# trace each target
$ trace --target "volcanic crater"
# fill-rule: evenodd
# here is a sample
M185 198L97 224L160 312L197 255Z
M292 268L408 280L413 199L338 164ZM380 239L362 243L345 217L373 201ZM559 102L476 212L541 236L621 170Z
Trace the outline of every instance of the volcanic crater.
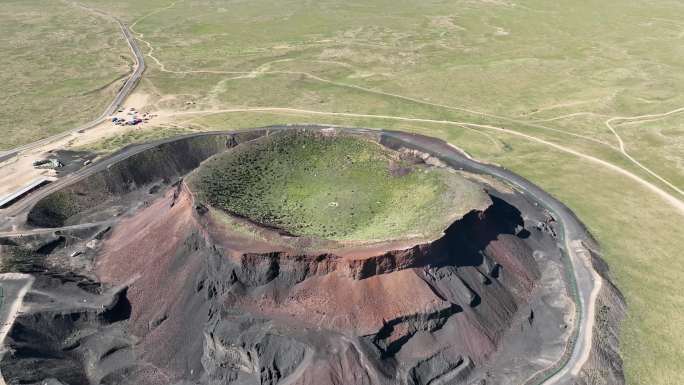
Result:
M553 216L524 194L494 177L472 174L451 166L440 157L374 131L327 128L287 127L189 137L166 141L114 164L43 199L27 214L27 225L46 231L35 236L3 240L12 269L35 273L34 289L26 299L30 310L19 316L8 338L14 353L3 357L0 368L5 376L23 383L86 384L433 384L521 384L565 352L573 308Z

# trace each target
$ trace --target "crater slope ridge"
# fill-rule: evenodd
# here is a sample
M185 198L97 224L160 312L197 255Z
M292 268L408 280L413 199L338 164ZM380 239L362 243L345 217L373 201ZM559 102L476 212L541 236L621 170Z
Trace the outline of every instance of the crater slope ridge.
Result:
M5 379L16 383L95 384L407 384L520 384L564 356L575 311L553 216L533 199L498 179L453 168L432 153L388 139L383 132L337 128L286 127L196 136L164 141L43 197L26 215L33 236L3 238L3 268L33 274L36 279L6 340L9 349L0 363Z

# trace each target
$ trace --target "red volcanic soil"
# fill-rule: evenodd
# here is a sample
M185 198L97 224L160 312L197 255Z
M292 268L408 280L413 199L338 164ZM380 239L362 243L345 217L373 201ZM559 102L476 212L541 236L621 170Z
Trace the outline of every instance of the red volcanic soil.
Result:
M182 252L196 226L192 208L192 195L181 185L134 216L125 220L115 228L105 243L96 265L96 273L104 283L121 284L131 281L127 294L132 306L131 320L131 332L142 339L139 345L142 358L150 363L150 369L143 375L154 383L168 383L168 377L182 376L188 367L192 368L193 362L187 358L194 353L201 356L202 342L202 328L187 327L205 320L206 305L194 298L194 283L202 266L202 260L198 258L187 258ZM182 355L172 354L183 351ZM164 379L158 382L153 378ZM198 366L198 359L193 365Z
M254 302L251 298L246 301L239 301L240 307L252 312L258 312L277 317L291 317L299 321L325 327L343 333L350 332L357 335L367 335L375 333L382 328L386 320L408 317L427 312L432 313L448 309L452 304L439 298L412 268L388 274L378 275L361 280L351 279L348 275L338 272L312 277L299 284L289 292L286 298L268 298L264 301Z
M159 255L173 255L180 245L187 237L196 224L192 214L192 197L182 185L180 189L172 190L163 198L156 201L136 215L123 221L116 227L107 241L96 266L98 276L106 282L112 282L123 283L132 277L141 276L145 273L161 269ZM167 280L160 276L157 280L148 282L152 285L157 285ZM129 296L133 295L130 290Z
M514 223L501 223L499 202L482 212L474 211L448 229L442 239L395 250L385 248L312 252L279 246L265 242L247 242L244 235L232 233L194 206L193 195L183 183L134 215L121 221L104 242L95 267L100 281L110 284L130 283L127 295L131 305L130 330L139 340L136 353L149 365L138 373L140 383L158 384L196 377L200 373L226 383L248 384L245 376L260 376L262 383L272 383L289 378L303 384L370 383L370 378L381 376L391 378L408 373L422 383L424 378L465 375L493 352L519 306L533 288L539 273L528 246L513 234Z

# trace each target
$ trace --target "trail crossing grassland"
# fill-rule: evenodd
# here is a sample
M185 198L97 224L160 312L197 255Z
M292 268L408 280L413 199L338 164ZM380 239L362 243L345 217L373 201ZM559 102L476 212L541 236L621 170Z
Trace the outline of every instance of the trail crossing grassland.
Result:
M185 71L169 70L162 61L153 55L154 47L149 41L143 39L144 34L136 32L138 40L146 44L149 49L146 55L152 59L158 66L160 71L175 74L214 74L239 75L230 79L254 78L260 75L272 74L295 75L302 76L320 82L340 87L349 88L365 92L399 99L419 104L472 114L549 131L552 131L590 141L617 150L631 162L675 191L680 195L684 196L684 191L641 163L627 152L622 139L611 124L612 122L628 120L632 121L641 119L663 117L684 111L684 107L660 114L655 114L626 117L612 117L605 121L605 125L614 135L618 142L618 148L610 143L589 136L578 134L539 124L544 122L584 115L598 115L590 112L579 112L545 120L531 121L521 120L483 112L467 108L451 106L439 103L435 103L407 96L334 81L307 72L295 71L275 71L267 70L271 64L278 62L293 61L293 59L281 59L264 64L252 71L191 70ZM168 6L150 13L137 20L133 25L152 15L175 6L175 1ZM513 133L520 131L508 130ZM480 128L484 128L483 124Z
M355 113L329 112L283 107L254 107L248 108L220 109L171 113L171 116L250 112L256 112L346 117L383 119L422 123L432 123L459 126L479 130L487 130L517 136L581 158L622 175L643 186L660 197L680 213L684 215L684 204L681 200L654 184L627 170L609 162L556 143L512 129L491 125L459 121L441 120L398 116ZM564 134L588 140L619 151L633 163L681 195L684 195L682 190L643 165L627 153L622 139L615 129L613 123L626 120L630 121L661 117L684 111L684 107L661 114L645 115L630 117L611 117L604 124L614 134L618 142L618 146L598 139L545 126L532 121L523 121L464 108L435 103L411 97L333 81L306 72L290 71L271 71L263 65L253 71L178 71L168 70L160 60L153 55L154 48L151 43L143 39L143 35L139 33L137 39L149 46L148 56L158 64L160 71L179 74L201 73L231 74L241 78L253 78L262 74L284 74L304 76L310 79L329 84L395 98L415 103L451 110L459 111ZM119 106L134 89L145 69L143 54L131 34L131 30L116 18L135 58L136 64L134 70L114 99L102 115L92 122L62 134L57 135L0 154L1 161L27 150L38 148L75 132L92 128L99 124ZM545 383L552 384L569 373L576 374L586 360L591 344L595 294L600 286L600 279L588 300L588 306L582 319L578 320L580 329L578 340L583 341L584 350L578 351L577 359L566 365ZM58 182L53 186L49 186L41 193L46 193L57 190L62 183ZM547 121L593 113L576 113L546 120ZM139 19L130 26L133 27L145 18L164 9L160 9ZM29 199L20 206L25 208L27 204L33 203L36 199ZM73 181L79 177L64 178L64 182ZM566 245L570 253L573 247ZM597 273L590 269L592 275ZM167 8L171 7L176 3L172 3Z
M613 123L621 121L639 121L647 119L660 118L666 117L684 111L684 107L678 108L671 111L659 114L651 114L628 117L613 117L605 121L606 126L614 135L617 139L619 144L619 149L621 153L636 165L668 186L679 193L680 195L684 196L684 191L663 178L645 166L633 157L626 151L624 142L613 125Z

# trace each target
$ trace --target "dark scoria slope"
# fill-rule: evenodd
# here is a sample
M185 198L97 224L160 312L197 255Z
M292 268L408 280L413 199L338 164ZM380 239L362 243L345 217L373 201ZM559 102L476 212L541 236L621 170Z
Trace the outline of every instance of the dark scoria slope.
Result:
M166 383L160 378L189 379L203 383L270 384L284 383L335 384L397 383L426 384L438 378L468 379L496 348L518 308L530 294L540 274L530 248L519 235L523 224L519 211L498 198L486 212L473 212L450 227L445 236L432 244L419 245L411 249L392 251L361 261L326 255L309 255L275 251L266 253L241 252L239 244L216 238L193 207L191 193L182 187L180 193L171 193L116 227L101 249L97 271L100 279L108 285L124 284L131 276L139 276L127 291L132 309L127 328L140 340L135 348L139 360L150 363L155 371L130 370L131 381L142 383Z
M548 219L545 212L515 192L499 192L488 186L492 204L482 211L475 210L452 224L441 238L429 243L357 253L343 250L313 252L280 247L266 242L246 242L243 234L228 231L194 201L193 193L183 182L154 192L144 183L157 183L151 178L130 185L144 192L144 202L107 230L101 228L48 235L45 240L15 240L7 247L31 262L27 267L37 278L7 342L13 351L2 358L0 369L9 383L118 384L314 384L518 384L544 365L530 364L552 359L567 337L568 303L557 242L548 227L538 225ZM70 223L85 215L97 217L105 205L86 204L63 218ZM68 191L81 199L88 198L86 181Z

